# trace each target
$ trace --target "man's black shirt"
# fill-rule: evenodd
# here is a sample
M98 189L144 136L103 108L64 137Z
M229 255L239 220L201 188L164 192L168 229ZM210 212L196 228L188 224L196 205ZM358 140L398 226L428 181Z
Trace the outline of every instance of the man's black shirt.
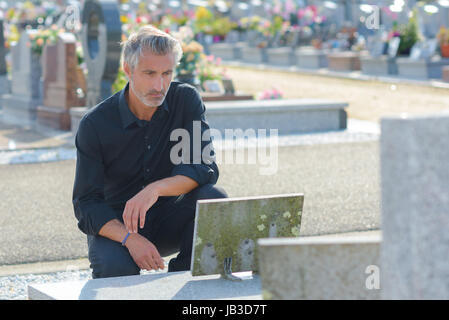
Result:
M190 151L190 160L175 165L170 158L171 148L181 140L171 141L170 136L174 129L183 128L189 133L191 150L194 139L201 140L201 152L207 145L214 155L210 138L194 137L194 121L201 124L201 136L209 127L205 117L205 107L197 90L188 84L172 82L162 105L157 108L150 121L140 120L130 111L124 95L130 84L123 89L102 102L87 112L80 122L75 142L77 153L76 173L73 192L73 205L79 228L83 233L96 235L104 224L113 219L120 218L126 202L150 183L171 176L182 175L192 178L201 186L208 183L216 184L219 174L218 167L214 161L193 160L194 152ZM154 206L158 206L171 197L160 197Z

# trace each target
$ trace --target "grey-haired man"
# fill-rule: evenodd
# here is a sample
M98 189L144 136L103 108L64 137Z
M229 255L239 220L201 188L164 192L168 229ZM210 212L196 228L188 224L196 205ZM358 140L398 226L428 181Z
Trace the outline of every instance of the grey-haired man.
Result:
M194 123L200 123L201 133L209 129L205 116L205 107L197 90L189 85L173 81L175 69L182 55L181 46L175 38L151 26L141 28L124 43L122 60L124 70L129 80L126 87L91 109L81 120L76 138L77 156L76 174L73 193L73 206L80 230L87 234L89 257L94 278L139 274L141 269L164 269L163 257L180 251L178 255L169 262L168 271L188 270L190 266L196 201L200 199L221 198L228 197L222 188L215 186L219 175L218 167L214 161L185 161L176 165L170 157L170 151L179 141L171 141L170 134L177 129L185 129L193 140ZM198 142L201 146L201 151L212 143L201 135L201 141L189 141L191 145Z

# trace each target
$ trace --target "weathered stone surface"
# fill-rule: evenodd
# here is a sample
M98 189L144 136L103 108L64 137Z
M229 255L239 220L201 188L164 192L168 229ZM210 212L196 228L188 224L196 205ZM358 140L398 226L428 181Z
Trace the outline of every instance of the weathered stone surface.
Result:
M383 233L382 255L382 265L383 299L449 299L449 260L447 256L449 249L449 168L448 164L449 154L449 112L439 114L423 116L406 116L394 118L384 118L381 122L381 146L380 150L381 166L381 182L382 212L381 226Z
M225 258L232 257L232 272L258 270L257 262L258 260L256 244L257 238L299 236L304 196L299 194L291 194L289 195L269 196L204 200L198 200L195 222L194 243L191 268L193 275L219 274L223 272L223 263Z
M356 236L338 237L330 237L326 236L271 239L262 239L258 240L259 254L259 266L262 285L262 295L264 299L379 299L381 287L379 271L380 255L380 235L365 237Z

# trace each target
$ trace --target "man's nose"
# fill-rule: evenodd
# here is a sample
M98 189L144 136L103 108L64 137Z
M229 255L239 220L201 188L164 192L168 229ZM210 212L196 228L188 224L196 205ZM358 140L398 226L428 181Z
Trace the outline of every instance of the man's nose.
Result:
M161 92L163 89L163 77L161 76L156 78L153 84L153 88L152 89L156 91Z

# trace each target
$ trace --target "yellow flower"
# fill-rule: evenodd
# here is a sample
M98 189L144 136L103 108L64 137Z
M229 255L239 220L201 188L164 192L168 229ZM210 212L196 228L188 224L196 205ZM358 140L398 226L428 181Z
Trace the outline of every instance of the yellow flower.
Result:
M212 14L211 13L207 8L203 7L200 7L196 10L195 15L196 19L199 20L204 19L208 19L212 18Z
M128 23L128 17L123 15L121 15L120 18L121 23L125 24Z
M265 225L263 224L258 225L257 227L259 231L263 231L265 229Z
M263 220L264 220L268 217L264 214L259 217Z

